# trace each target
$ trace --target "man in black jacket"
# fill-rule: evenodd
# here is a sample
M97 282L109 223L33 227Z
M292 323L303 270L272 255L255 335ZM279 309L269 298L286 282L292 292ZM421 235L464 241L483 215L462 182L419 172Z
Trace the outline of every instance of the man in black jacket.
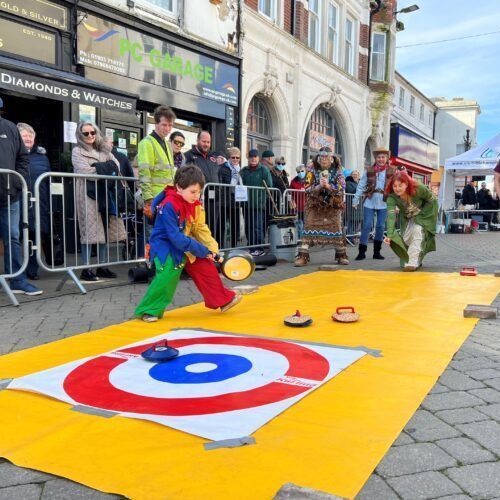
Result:
M0 174L0 237L3 241L4 249L4 273L8 275L16 273L21 267L23 263L20 240L20 225L22 182L17 175ZM29 156L16 125L0 116L0 168L19 172L25 179L28 175ZM40 295L42 291L28 282L24 272L10 279L10 287L13 293L32 295ZM0 109L3 109L3 101L0 97Z
M205 131L200 131L197 136L197 144L192 147L185 155L186 164L192 163L196 165L200 168L204 175L206 183L219 183L219 165L217 162L217 156L214 152L210 150L211 144L211 137L209 132ZM204 193L204 205L206 212L206 221L213 235L217 239L217 227L220 216L220 209L218 188L214 187L207 187Z
M463 205L474 205L474 207L477 203L477 198L474 183L473 181L469 181L469 182L464 188L462 194L462 201Z

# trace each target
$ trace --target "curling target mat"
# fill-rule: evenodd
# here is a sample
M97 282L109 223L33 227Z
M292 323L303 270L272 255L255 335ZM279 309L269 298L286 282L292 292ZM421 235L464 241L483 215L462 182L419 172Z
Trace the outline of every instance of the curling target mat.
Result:
M224 314L210 311L200 304L170 311L158 323L148 324L136 320L0 357L0 379L14 379L7 390L0 390L0 455L16 464L66 477L100 490L143 499L181 498L186 499L271 498L283 484L289 482L349 498L354 497L475 325L476 319L463 319L463 309L468 303L491 304L499 290L498 279L486 276L462 277L458 274L340 271L309 274L264 287L256 294L245 296L241 304ZM167 338L181 352L171 370L137 358L154 340ZM314 317L313 327L293 331L282 324L283 317L298 309ZM330 316L337 306L353 305L362 318L353 324L332 323ZM256 444L208 449L208 445L234 438L246 438L250 433ZM107 416L72 410L73 406L107 409Z

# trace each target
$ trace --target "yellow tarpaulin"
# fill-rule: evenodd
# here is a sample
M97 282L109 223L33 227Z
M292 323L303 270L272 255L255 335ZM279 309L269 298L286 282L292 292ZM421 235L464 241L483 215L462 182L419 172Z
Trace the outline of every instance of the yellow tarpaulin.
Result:
M204 439L149 422L116 416L108 419L71 411L69 405L40 395L9 390L0 391L0 455L19 465L63 476L100 490L142 499L171 498L194 499L246 498L270 499L283 484L289 482L350 498L354 497L475 325L476 319L463 319L463 308L469 303L490 304L499 290L498 278L484 276L462 277L456 274L340 271L333 273L314 273L263 287L257 294L246 296L238 307L223 315L207 310L201 304L171 311L159 323L149 324L136 320L9 355L0 358L0 379L13 378L100 353L165 332L172 328L199 328L357 347L364 346L382 351L383 357L366 356L261 428L254 434L256 445L204 451ZM362 318L357 324L332 323L330 316L337 306L354 305ZM291 329L283 325L283 317L298 309L314 318L313 326L303 329Z

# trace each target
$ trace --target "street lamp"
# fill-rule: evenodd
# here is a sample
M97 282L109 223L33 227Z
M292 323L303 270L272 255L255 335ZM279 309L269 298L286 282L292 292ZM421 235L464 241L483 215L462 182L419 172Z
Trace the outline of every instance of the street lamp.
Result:
M419 10L419 6L415 4L412 5L404 8L403 8L397 11L394 11L393 14L395 15L399 13L409 13Z

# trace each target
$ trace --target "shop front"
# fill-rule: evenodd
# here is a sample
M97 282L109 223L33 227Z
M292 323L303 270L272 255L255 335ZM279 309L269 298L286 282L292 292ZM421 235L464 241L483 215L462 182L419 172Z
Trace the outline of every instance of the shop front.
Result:
M437 143L431 140L418 135L398 124L391 125L390 147L391 151L391 164L398 166L405 167L412 177L426 185L430 184L432 175L436 172L439 167L439 147Z
M223 151L237 143L235 124L239 122L239 59L197 46L185 39L178 37L172 40L173 34L169 32L169 39L161 38L161 33L156 31L152 34L153 27L145 25L138 28L138 22L134 22L134 29L127 25L127 19L118 17L106 18L101 14L80 10L77 14L77 44L75 57L77 64L81 65L85 78L111 88L122 94L138 96L136 111L103 109L96 111L96 119L106 135L112 136L117 147L131 158L136 154L138 141L154 127L152 112L160 103L172 107L178 118L173 129L181 130L186 137L186 147L195 143L198 130L208 130L212 136L212 149Z
M118 93L102 84L87 79L72 71L72 57L71 12L69 6L44 0L12 0L8 2L0 2L0 94L4 102L3 117L15 123L24 122L32 126L37 134L37 143L45 148L53 169L70 169L67 160L70 143L74 142L75 117L79 116L82 110L95 110L97 106L110 112L136 112L136 97L130 94Z

